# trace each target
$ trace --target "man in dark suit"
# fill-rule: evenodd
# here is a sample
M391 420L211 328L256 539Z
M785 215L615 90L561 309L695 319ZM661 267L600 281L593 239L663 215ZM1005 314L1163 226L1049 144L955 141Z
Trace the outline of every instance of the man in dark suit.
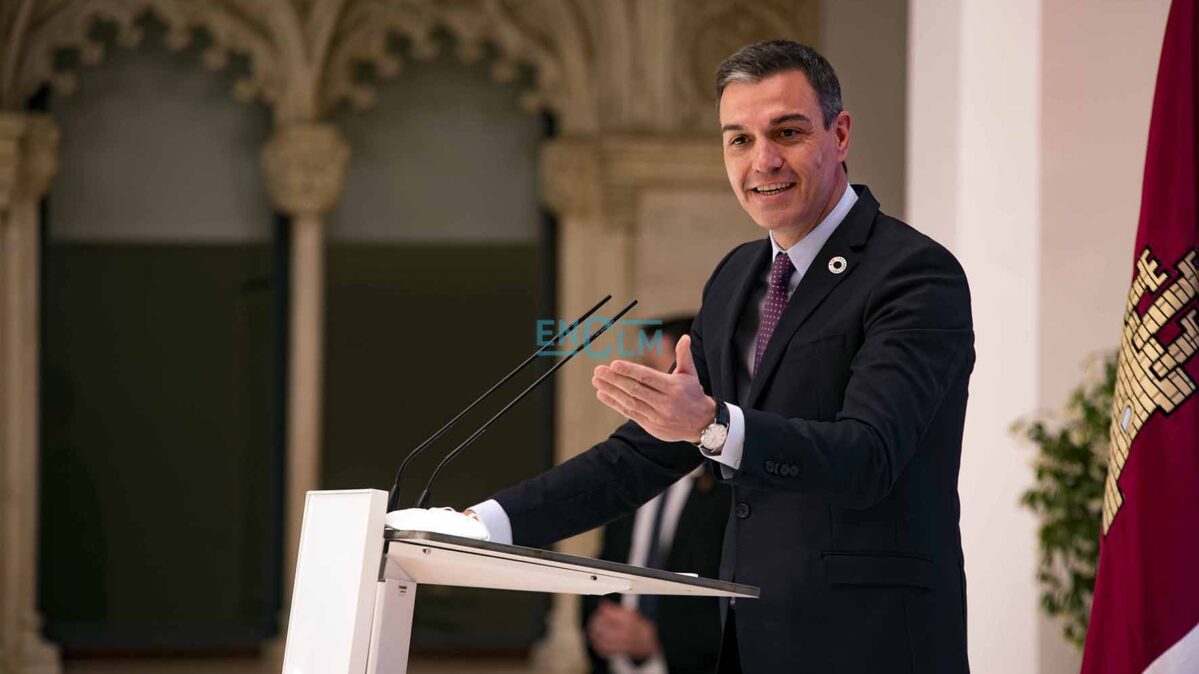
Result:
M623 360L595 369L596 396L631 420L590 450L473 508L495 539L540 546L595 527L639 506L702 462L733 488L733 503L724 540L720 577L761 587L761 599L737 601L726 613L720 672L967 672L965 580L959 529L958 475L968 382L974 359L969 293L964 273L949 251L885 212L865 186L849 186L844 162L850 145L851 119L841 106L840 86L829 63L812 49L788 41L751 44L724 61L716 76L726 169L736 197L769 237L741 245L720 261L703 290L702 305L689 337L680 341L675 372L666 375Z
M581 612L592 674L700 674L714 671L719 653L721 630L720 608L715 597L616 595L611 599L584 595ZM600 559L711 577L718 575L724 526L730 507L730 489L700 467L633 513L609 523L604 529ZM657 371L668 372L673 364L678 341L689 332L693 315L663 321L659 347L642 355L643 364Z

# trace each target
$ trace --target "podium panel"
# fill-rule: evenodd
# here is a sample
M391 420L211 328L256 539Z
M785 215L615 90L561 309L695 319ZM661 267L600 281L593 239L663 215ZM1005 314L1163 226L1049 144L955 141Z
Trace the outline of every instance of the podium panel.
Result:
M612 593L758 598L758 591L755 587L699 577L695 575L647 568L533 548L493 543L432 532L386 530L385 539L389 542L385 574L408 578L419 583L527 591L600 595Z
M446 585L526 591L601 595L616 592L622 593L757 598L760 592L755 587L519 546L499 544L426 531L398 531L385 528L386 492L375 490L308 492L283 667L283 674L406 674L415 596L419 584Z
M366 671L371 628L383 545L384 518L387 494L379 490L313 491L307 493L282 671L287 674L361 674Z

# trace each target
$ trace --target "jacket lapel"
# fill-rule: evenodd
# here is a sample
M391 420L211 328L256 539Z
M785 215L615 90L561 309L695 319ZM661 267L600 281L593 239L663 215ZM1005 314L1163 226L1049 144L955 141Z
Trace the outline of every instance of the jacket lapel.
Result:
M738 325L741 317L746 309L747 300L760 272L768 262L771 249L769 240L764 239L755 246L755 250L749 258L749 265L741 274L733 291L728 311L724 313L727 318L720 355L720 391L713 391L717 398L737 403L737 361L739 357L735 342Z
M768 344L758 368L753 375L750 391L745 404L750 407L756 405L766 382L778 364L787 345L798 329L830 292L855 270L878 209L878 204L867 188L863 187L856 203L830 237L812 262L792 296ZM846 259L846 268L840 273L834 273L829 267L829 261L838 256Z

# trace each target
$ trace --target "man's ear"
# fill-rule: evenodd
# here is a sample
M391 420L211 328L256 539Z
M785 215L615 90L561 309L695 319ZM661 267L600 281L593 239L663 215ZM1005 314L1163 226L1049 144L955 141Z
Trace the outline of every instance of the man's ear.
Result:
M832 131L835 137L838 149L838 157L843 163L848 153L851 138L852 120L851 116L847 111L843 110L834 119L832 125Z

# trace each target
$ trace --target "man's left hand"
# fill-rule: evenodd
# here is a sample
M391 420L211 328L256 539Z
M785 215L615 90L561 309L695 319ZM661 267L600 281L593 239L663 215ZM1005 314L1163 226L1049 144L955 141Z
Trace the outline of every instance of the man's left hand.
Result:
M592 382L596 389L598 399L627 418L634 421L654 437L667 442L681 441L698 442L702 431L715 420L716 412L716 401L705 394L697 376L690 349L690 335L683 335L676 345L676 369L669 375L645 366L621 360L615 361L609 366L601 365L595 369Z

